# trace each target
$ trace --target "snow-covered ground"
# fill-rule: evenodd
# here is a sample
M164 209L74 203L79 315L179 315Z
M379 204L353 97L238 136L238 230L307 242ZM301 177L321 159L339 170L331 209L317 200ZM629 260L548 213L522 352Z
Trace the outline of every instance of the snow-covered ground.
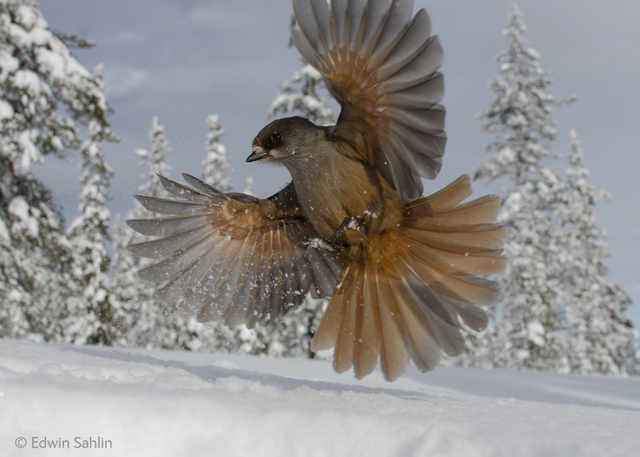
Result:
M379 371L359 382L350 374L336 375L327 361L261 358L211 354L35 344L22 341L0 340L0 456L216 456L465 456L564 456L631 456L640 453L640 379L622 379L505 371L488 371L442 367L423 375L411 367L406 375L392 384L384 381ZM63 450L50 448L55 444L66 446Z

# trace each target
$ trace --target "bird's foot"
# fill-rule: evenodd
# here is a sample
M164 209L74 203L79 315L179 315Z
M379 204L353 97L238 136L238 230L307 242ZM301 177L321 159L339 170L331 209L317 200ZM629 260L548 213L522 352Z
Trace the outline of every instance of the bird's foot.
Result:
M365 222L364 220L352 217L346 217L336 231L336 235L338 239L350 239L350 233L355 232L366 240L368 240L367 236L363 229Z

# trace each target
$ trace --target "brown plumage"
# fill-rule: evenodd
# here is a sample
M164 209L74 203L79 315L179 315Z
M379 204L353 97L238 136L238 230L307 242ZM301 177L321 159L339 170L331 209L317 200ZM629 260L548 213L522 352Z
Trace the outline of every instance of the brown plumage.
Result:
M147 209L172 216L159 219L128 221L135 231L160 238L131 246L134 254L163 260L139 272L142 278L162 283L158 298L180 303L180 311L196 314L200 320L222 320L229 325L267 323L300 304L307 294L331 297L330 305L313 341L313 350L335 348L334 369L340 373L353 367L358 379L372 372L380 359L385 377L391 381L403 373L410 358L423 372L435 368L442 352L455 357L464 347L461 328L484 329L488 315L479 307L495 304L500 296L495 283L482 277L503 271L505 261L498 251L504 240L504 230L494 224L501 201L494 196L463 203L472 194L468 176L464 176L439 192L423 199L421 177L434 178L440 169L445 143L442 75L437 72L443 59L438 39L430 35L430 19L423 9L412 18L413 1L361 0L301 0L292 1L298 25L291 37L302 54L322 75L332 95L341 103L342 111L335 127L319 127L300 117L275 120L256 135L248 161L270 161L286 166L293 181L274 196L263 200L236 193L223 194L192 176L184 175L192 188L161 178L166 190L184 201L137 197Z

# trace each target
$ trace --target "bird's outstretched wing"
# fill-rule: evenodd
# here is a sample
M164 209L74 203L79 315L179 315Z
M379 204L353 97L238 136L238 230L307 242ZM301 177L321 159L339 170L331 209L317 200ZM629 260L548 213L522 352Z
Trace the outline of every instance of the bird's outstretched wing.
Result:
M419 177L433 179L439 171L446 141L444 130L445 109L439 104L444 94L443 77L438 71L443 59L443 52L437 36L430 36L431 24L427 13L422 9L411 19L413 0L331 0L330 6L326 0L292 0L298 28L292 30L292 40L305 59L321 73L330 92L343 107L335 131L352 145L350 152L378 168L386 179L393 184L405 203L421 197L423 188Z
M183 312L197 316L200 321L223 320L229 327L245 323L250 329L256 322L265 323L281 316L289 310L298 307L309 291L315 296L331 296L342 267L342 262L337 252L321 241L299 207L295 191L291 185L269 199L259 199L243 194L232 193L224 194L200 180L188 175L183 175L190 187L160 177L162 184L169 193L183 200L176 200L136 196L142 205L150 211L167 215L163 218L127 221L130 227L141 234L159 237L154 240L131 245L129 249L136 255L161 261L140 271L139 276L143 279L162 284L156 295L159 300L177 303Z

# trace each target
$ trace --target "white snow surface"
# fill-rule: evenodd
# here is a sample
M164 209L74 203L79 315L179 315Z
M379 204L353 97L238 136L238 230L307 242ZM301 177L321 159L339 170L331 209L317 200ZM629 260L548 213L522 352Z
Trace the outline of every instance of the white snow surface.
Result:
M440 367L425 375L412 368L395 383L385 383L379 371L359 382L349 373L335 375L329 362L318 360L280 359L198 353L41 344L11 340L0 340L0 456L112 455L123 456L442 456L635 456L640 448L640 379L593 377L541 373ZM67 443L68 449L40 448L45 438L51 442ZM73 448L90 440L107 448ZM25 438L26 448L18 449L19 438Z

